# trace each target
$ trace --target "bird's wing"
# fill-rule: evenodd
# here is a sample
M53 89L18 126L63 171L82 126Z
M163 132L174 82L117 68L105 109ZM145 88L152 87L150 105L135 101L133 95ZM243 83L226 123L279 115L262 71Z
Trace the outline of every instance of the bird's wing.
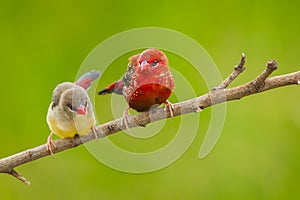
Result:
M124 75L122 78L122 82L124 85L124 86L128 87L131 81L133 75L136 71L136 66L138 65L137 61L140 55L141 54L136 54L138 55L135 55L129 58L129 62L126 73Z
M136 68L135 69L137 58L138 60L139 54L136 55L129 58L129 62L126 73L123 75L122 79L115 82L109 85L109 86L98 92L99 95L108 94L113 92L114 93L122 95L123 93L123 89L124 87L128 87L131 81L132 77L135 72Z

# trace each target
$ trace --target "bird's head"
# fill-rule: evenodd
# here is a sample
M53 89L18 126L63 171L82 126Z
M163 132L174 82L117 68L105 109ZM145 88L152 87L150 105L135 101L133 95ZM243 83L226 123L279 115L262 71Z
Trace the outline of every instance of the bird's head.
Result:
M65 111L69 115L75 115L73 114L82 115L86 115L89 108L88 109L89 104L89 100L87 94L85 90L79 86L77 88L76 86L72 88L67 90L62 94L61 101L61 105Z
M162 70L159 68L168 68L168 60L165 54L161 51L157 49L155 49L151 48L153 49L148 49L142 52L139 57L138 59L138 63L140 67L141 72L146 73L153 71Z

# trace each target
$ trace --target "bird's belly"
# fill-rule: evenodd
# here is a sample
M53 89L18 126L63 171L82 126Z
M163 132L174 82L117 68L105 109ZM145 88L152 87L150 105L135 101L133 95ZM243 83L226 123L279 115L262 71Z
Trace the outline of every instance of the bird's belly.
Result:
M89 132L91 128L95 123L95 121L92 115L75 115L77 116L73 119L67 119L63 116L59 115L55 115L55 111L53 112L48 112L47 121L50 128L52 132L53 132L57 135L62 138L72 138L77 134L84 136L82 135L87 135Z
M138 111L139 112L147 111L154 105L159 105L166 101L171 94L172 91L169 88L159 84L145 84L134 91L131 96L127 99L129 106L130 107Z
M74 137L77 133L74 123L70 121L66 122L67 121L62 122L51 117L48 117L47 119L49 127L50 127L51 131L55 133L57 135L62 138L70 138Z

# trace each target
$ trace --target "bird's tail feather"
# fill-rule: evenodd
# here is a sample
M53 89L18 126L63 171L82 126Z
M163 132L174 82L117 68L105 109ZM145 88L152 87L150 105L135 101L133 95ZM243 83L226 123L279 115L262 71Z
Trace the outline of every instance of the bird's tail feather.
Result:
M92 81L93 81L99 77L100 76L100 72L93 70L91 71L86 73L79 78L75 83L75 84L80 86L87 90L90 86Z
M121 80L120 80L118 81L117 81L113 83L104 89L98 92L99 95L107 94L112 93L121 94L119 95L123 94L123 84Z

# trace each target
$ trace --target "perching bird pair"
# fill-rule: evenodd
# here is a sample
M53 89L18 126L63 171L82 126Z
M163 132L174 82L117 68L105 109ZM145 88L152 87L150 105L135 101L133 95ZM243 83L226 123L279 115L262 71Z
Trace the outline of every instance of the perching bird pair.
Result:
M130 122L130 117L128 112L130 108L134 109L139 112L147 111L153 106L157 106L164 103L165 107L169 109L171 116L173 115L173 105L167 100L171 94L175 86L173 77L169 69L167 56L162 51L155 49L147 49L140 54L130 57L127 70L123 77L98 93L100 95L115 92L113 93L124 95L129 107L124 111L123 118L124 125L128 129L128 122ZM47 147L53 157L52 146L56 147L52 139L52 135L55 134L63 138L72 138L77 134L81 136L87 135L91 129L97 138L95 127L96 123L91 102L86 91L89 87L92 81L98 78L100 73L96 71L90 71L82 76L74 83L67 82L58 85L54 90L51 103L47 115L47 121L51 132L48 138Z

